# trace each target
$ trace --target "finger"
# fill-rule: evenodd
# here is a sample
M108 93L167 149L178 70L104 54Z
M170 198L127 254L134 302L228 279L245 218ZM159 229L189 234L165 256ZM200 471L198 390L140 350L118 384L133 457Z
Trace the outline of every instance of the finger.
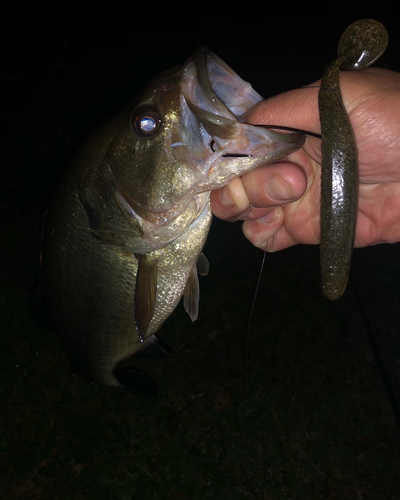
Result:
M230 221L249 218L250 219L261 217L267 214L271 211L265 208L289 203L299 198L304 194L307 184L306 176L303 169L297 165L285 162L259 168L241 178L235 179L225 187L213 192L211 196L211 205L213 213L218 217Z
M240 178L239 179L235 179L226 187L211 193L211 207L214 215L222 219L232 222L239 220L254 219L266 216L272 209L268 207L262 208L253 207L250 203L247 196Z
M238 220L241 214L245 214L250 208L250 202L244 189L241 178L235 178L228 185L211 193L211 207L214 214L218 217L225 220L232 221Z
M318 105L318 95L320 80L307 86L276 95L257 104L246 113L245 118L248 123L257 124L278 125L291 127L314 133L321 134ZM303 148L312 158L319 162L321 158L320 149L320 139L309 137Z
M320 133L320 126L318 106L318 95L320 80L307 86L282 93L260 102L246 113L246 120L250 123L258 123L281 125L307 130L316 133Z
M278 251L296 244L298 242L287 233L284 224L284 210L280 207L276 207L271 210L267 217L263 217L253 220L247 220L243 223L242 228L244 235L252 244L261 249L270 252Z
M307 184L307 180L304 170L298 166L291 163L284 162L259 168L242 177L242 181L244 189L251 204L255 207L268 207L290 203L298 199L304 194Z
M271 209L271 212L266 216L262 216L256 221L247 219L243 225L243 231L246 237L256 246L263 249L267 248L267 251L272 252L284 249L297 243L308 244L318 244L320 235L320 206L319 193L320 175L314 175L311 180L304 195L298 200L292 203ZM308 168L312 170L312 163Z

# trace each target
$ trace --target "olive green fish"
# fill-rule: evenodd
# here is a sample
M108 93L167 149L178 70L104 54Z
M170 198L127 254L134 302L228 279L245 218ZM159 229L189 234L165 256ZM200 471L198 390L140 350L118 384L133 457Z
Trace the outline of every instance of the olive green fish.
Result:
M343 293L347 284L354 242L356 224L358 191L358 154L356 141L350 120L342 99L339 82L339 70L360 70L370 65L378 59L385 50L388 43L388 35L384 26L377 21L370 19L362 19L349 26L344 32L339 42L336 60L329 65L324 72L319 93L319 106L322 142L321 211L321 243L320 250L321 282L323 294L330 299L338 299Z
M183 296L185 309L193 321L198 315L199 287L197 272L207 273L208 262L201 253L211 224L210 192L260 165L279 160L302 146L305 137L301 134L279 133L244 123L243 114L263 98L212 52L200 48L182 67L161 74L150 83L136 104L119 114L91 137L67 170L49 208L44 230L42 278L44 297L74 372L96 384L126 387L133 392L143 392L141 375L133 368L119 368L119 363L133 355L151 340Z

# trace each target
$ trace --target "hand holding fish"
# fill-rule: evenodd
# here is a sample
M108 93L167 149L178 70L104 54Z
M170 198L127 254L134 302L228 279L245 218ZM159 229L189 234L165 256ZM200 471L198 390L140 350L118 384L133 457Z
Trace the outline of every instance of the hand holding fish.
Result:
M359 246L400 239L400 172L396 164L399 157L400 75L384 70L364 70L362 75L343 74L339 90L339 71L366 68L385 50L387 39L386 29L374 20L360 20L346 29L339 42L338 57L324 72L318 98L317 87L295 90L266 101L211 51L201 46L182 66L154 77L135 104L113 118L89 138L67 169L47 211L42 243L42 280L45 299L74 373L95 383L126 388L136 394L157 394L157 383L135 367L121 364L157 344L155 335L181 299L192 321L197 318L199 298L198 274L207 274L208 263L202 252L211 222L210 194L213 190L213 206L216 214L229 220L244 219L244 233L256 245L274 251L299 243L318 243L321 225L321 284L324 295L330 299L338 299L345 289L353 245L356 216L357 181L361 180L358 225L355 244ZM281 124L318 133L322 123L322 142L316 138L305 141L304 134L272 131ZM322 205L320 211L321 157L322 161ZM253 126L267 123L275 126Z
M400 74L384 69L371 68L359 72L342 72L340 76L343 99L354 129L359 153L359 195L355 247L361 247L385 242L392 243L400 240ZM320 238L320 185L321 141L317 138L309 137L302 149L290 155L285 161L257 169L232 182L227 186L212 193L212 210L216 216L230 221L244 220L243 233L256 246L269 251L278 251L298 243L317 244ZM252 124L275 123L319 133L320 127L318 108L318 81L307 88L293 90L261 102L247 112L247 121Z

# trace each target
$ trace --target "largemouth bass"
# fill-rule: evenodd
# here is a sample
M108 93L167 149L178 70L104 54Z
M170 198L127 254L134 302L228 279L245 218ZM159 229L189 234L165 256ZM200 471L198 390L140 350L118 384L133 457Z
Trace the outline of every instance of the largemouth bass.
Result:
M203 48L198 50L183 66L161 74L152 81L135 104L115 117L90 138L67 170L48 210L43 239L43 290L45 299L74 372L95 383L110 386L124 386L133 392L142 392L140 373L133 368L119 367L119 363L135 354L156 333L184 295L184 307L193 321L197 317L199 296L197 261L204 272L207 263L201 252L211 224L210 192L260 165L279 160L302 146L305 137L299 133L289 134L276 132L244 123L243 114L263 98L213 53Z

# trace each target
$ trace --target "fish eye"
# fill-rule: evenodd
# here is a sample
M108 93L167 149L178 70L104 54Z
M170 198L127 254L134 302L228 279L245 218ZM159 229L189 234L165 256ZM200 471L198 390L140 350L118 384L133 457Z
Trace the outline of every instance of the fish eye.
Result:
M132 118L132 123L134 130L138 135L148 137L155 135L162 125L162 121L160 115L156 111L150 110L139 110Z

